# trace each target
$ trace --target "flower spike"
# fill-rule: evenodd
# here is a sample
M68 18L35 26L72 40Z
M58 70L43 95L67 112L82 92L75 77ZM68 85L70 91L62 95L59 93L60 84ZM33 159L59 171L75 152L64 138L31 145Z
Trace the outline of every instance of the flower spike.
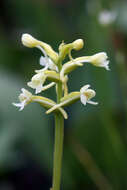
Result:
M42 106L47 109L45 114L48 114L52 112L55 113L55 146L54 155L53 182L53 186L50 190L60 189L61 168L62 154L63 150L63 145L64 119L69 118L64 108L65 107L70 105L80 100L83 105L90 104L97 105L98 103L91 100L97 93L92 89L90 89L90 85L88 84L84 86L78 91L73 92L69 92L68 85L68 78L69 80L68 74L78 67L83 65L83 63L89 63L97 67L103 67L107 70L109 70L109 63L107 54L104 52L97 53L91 56L86 56L80 57L73 59L71 53L72 49L77 51L83 48L84 43L82 39L78 39L72 42L73 43L66 44L62 42L59 47L59 53L55 52L50 45L36 39L28 34L23 34L21 39L23 44L27 47L31 48L35 47L42 51L43 56L40 57L40 65L44 67L39 70L35 70L36 74L32 77L31 81L26 84L35 90L35 94L39 93L50 88L54 86L56 87L56 95L57 103L50 99L42 96L33 95L28 91L22 88L22 92L19 96L20 103L14 103L12 104L20 108L20 111L23 110L26 105L32 102L38 103ZM62 63L66 56L70 59L67 63ZM44 84L47 80L52 82L44 86Z

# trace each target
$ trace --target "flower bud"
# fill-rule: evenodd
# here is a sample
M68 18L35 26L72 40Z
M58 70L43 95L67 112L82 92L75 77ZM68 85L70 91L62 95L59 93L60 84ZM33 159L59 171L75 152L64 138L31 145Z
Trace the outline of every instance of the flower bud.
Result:
M24 46L31 48L35 47L39 45L39 41L37 40L29 34L26 33L22 35L21 40Z
M75 40L73 43L73 49L78 50L82 49L84 45L84 43L82 39L77 39L79 40Z

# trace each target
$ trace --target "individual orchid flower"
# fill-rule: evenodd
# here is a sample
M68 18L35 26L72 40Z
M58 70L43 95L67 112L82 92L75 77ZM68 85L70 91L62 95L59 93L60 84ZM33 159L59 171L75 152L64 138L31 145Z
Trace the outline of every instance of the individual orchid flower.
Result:
M94 104L92 105L96 105L99 103L91 101L91 97L92 99L96 94L97 93L93 90L88 88L90 87L90 85L86 85L84 86L80 89L80 92L73 92L69 94L61 99L61 103L58 104L53 107L45 112L48 114L55 110L56 109L60 107L64 107L69 105L79 100L80 98L81 103L85 105L87 104L85 103Z
M88 63L90 63L94 65L95 66L99 67L103 67L107 70L109 70L109 65L108 67L109 63L109 62L107 54L105 52L102 52L95 54L91 56L85 56L74 59L73 62Z
M27 104L31 101L32 95L30 92L23 88L21 90L22 92L19 96L20 103L13 103L13 105L20 108L19 111L22 111Z
M35 93L37 94L44 90L45 90L55 85L54 81L55 82L59 82L60 80L59 74L54 71L46 70L41 72L40 72L36 74L32 77L31 81L27 83L28 86L34 89L35 89ZM43 86L43 85L46 80L46 79L51 81L51 83L45 86ZM38 72L37 70L36 72Z
M86 85L80 89L80 99L82 104L86 105L86 103L93 104L93 105L97 105L99 103L91 101L91 97L92 99L96 94L97 93L93 90L88 88L90 87L90 85Z
M32 102L36 102L43 106L44 108L49 109L54 106L56 105L56 103L48 98L47 98L40 96L35 96L31 94L33 93L30 93L30 92L23 88L21 90L22 92L19 96L20 103L13 103L13 105L20 108L19 111L22 111L26 105ZM68 118L67 114L64 110L64 109L60 107L57 111L60 111L61 113L64 117L66 119Z
M35 74L32 78L31 81L27 83L28 86L34 89L36 89L35 94L36 92L36 94L41 92L43 88L43 85L46 79L46 74L45 76L44 72L40 72L42 73Z
M91 56L85 56L74 59L73 59L70 61L64 64L60 72L60 78L64 83L64 77L65 75L70 73L71 72L79 66L83 66L83 63L90 63L94 65L95 66L99 67L103 67L107 70L109 70L109 61L107 60L108 58L107 54L105 52L102 52L95 54Z
M103 67L107 70L109 70L109 60L107 60L108 58L107 54L105 52L101 52L99 53L98 53L90 57L89 62L90 62L94 65L98 67Z
M43 66L44 66L44 68L40 70L36 70L36 72L39 72L37 73L44 71L48 69L53 70L58 72L58 68L57 67L49 57L47 57L41 56L40 59L40 65Z

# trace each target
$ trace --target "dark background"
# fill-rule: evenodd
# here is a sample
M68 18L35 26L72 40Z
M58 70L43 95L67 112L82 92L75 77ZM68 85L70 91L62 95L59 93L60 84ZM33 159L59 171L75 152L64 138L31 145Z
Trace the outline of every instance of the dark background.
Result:
M39 62L40 52L36 49L31 49L24 47L21 43L21 37L22 33L29 33L38 39L51 44L56 51L62 40L68 43L74 40L81 38L85 41L85 47L79 52L72 52L73 57L87 55L91 55L100 52L107 52L110 62L110 71L89 65L79 68L70 75L69 86L69 91L74 91L79 90L84 84L90 84L97 94L94 100L99 102L98 106L87 105L85 107L79 102L68 108L69 119L65 123L65 133L63 162L62 181L62 189L71 190L98 190L123 190L127 189L127 1L121 0L48 0L1 0L0 3L0 190L24 190L28 189L35 190L50 189L52 182L52 169L53 153L54 131L54 120L53 115L45 115L45 111L38 104L32 104L26 107L22 112L18 112L17 108L12 106L12 102L17 102L21 87L24 87L34 92L25 85L31 79L35 69L40 69ZM99 21L99 15L105 10L116 13L116 17L113 22L109 19L107 25ZM44 94L48 97L54 97L54 91L50 90Z

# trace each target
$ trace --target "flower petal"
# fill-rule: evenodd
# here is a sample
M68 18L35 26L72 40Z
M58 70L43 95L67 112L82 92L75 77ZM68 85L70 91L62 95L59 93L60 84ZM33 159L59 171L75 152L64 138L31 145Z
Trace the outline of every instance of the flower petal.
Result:
M81 93L83 93L90 87L89 83L88 85L83 86L80 90Z
M25 100L24 102L18 103L12 103L14 106L19 107L20 107L19 111L22 111L23 110L25 105Z
M87 103L91 104L96 105L99 103L97 102L96 102L88 100Z
M80 98L82 104L86 105L87 99L85 95L81 93Z
M36 86L35 94L37 94L41 92L43 88L42 84L38 84L40 85Z

